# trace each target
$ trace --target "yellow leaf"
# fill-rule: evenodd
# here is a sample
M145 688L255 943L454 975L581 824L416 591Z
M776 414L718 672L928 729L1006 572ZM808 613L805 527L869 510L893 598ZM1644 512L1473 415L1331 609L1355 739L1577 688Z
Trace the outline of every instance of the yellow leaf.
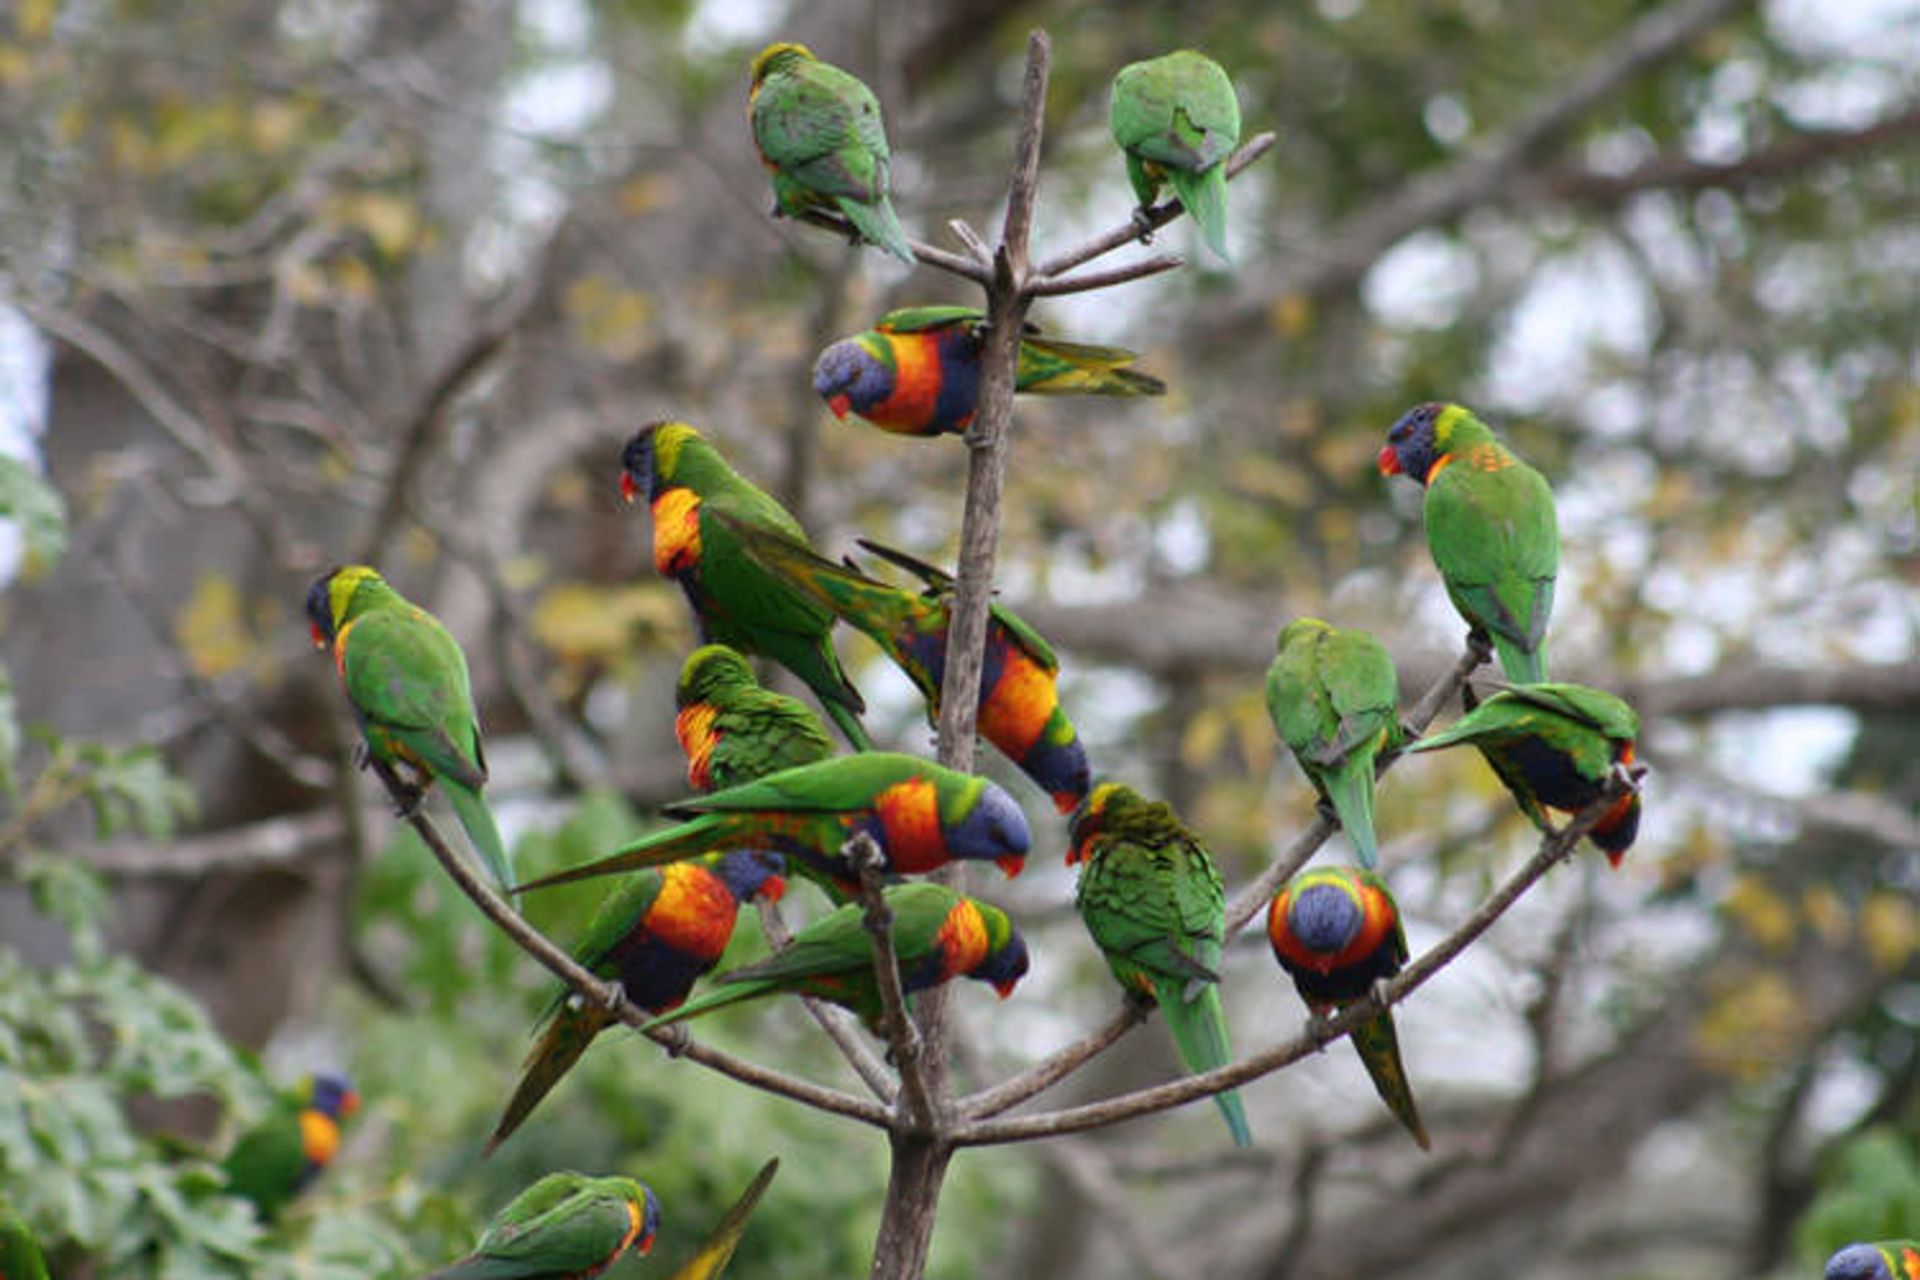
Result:
M174 615L174 636L192 672L209 680L246 666L257 646L247 625L241 595L229 577L211 572L201 575L185 605Z
M1793 905L1757 877L1745 874L1737 879L1721 905L1723 910L1762 948L1777 954L1791 946L1796 932L1796 919Z
M1794 1053L1810 1028L1811 1009L1783 976L1767 970L1749 977L1719 995L1707 1008L1695 1029L1695 1043L1702 1056L1724 1073L1746 1081L1761 1078L1774 1071Z
M44 40L51 32L58 7L57 0L17 0L15 30L23 40L34 41Z
M678 628L681 612L676 589L660 583L642 583L610 587L578 582L557 584L537 601L529 623L536 639L564 661L598 660L611 662L619 660L646 642Z
M381 192L363 192L353 200L350 221L365 231L381 254L389 259L400 258L417 241L421 221L418 207L413 201L397 195Z
M1213 761L1224 744L1231 726L1229 717L1221 707L1207 707L1192 717L1183 736L1180 748L1182 761L1192 768L1199 768Z
M1827 885L1815 883L1801 895L1801 914L1829 947L1839 947L1849 934L1850 922L1848 910L1840 895Z
M1314 316L1313 304L1310 297L1299 293L1289 293L1276 300L1269 306L1267 317L1269 327L1283 339L1299 339L1310 329Z
M643 354L651 342L649 327L655 309L650 295L618 285L602 277L588 277L573 283L566 291L564 306L579 337L607 357L618 360L631 360Z
M1873 893L1862 906L1859 917L1860 933L1874 964L1881 973L1900 971L1920 948L1920 910L1909 895L1890 891Z
M673 185L666 179L658 175L646 175L634 179L624 184L618 191L620 212L629 217L639 217L669 202L673 193Z

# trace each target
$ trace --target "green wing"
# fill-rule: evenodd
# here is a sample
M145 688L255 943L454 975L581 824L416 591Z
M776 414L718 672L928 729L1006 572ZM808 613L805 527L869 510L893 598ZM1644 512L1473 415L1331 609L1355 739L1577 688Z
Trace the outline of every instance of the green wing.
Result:
M862 537L856 544L871 553L919 577L929 588L921 598L946 602L957 588L956 579L945 571L906 552ZM1002 625L1016 646L1045 671L1055 674L1060 670L1057 656L1046 639L1010 609L995 603L990 605L990 615ZM940 625L945 628L947 621L943 616Z
M864 82L834 66L811 59L766 78L754 102L751 124L761 151L790 177L820 195L870 202L885 194L889 154L878 103Z
M748 782L778 771L830 758L834 751L833 742L812 712L793 698L760 688L742 688L728 692L717 705L713 727L719 735L707 766L715 788L726 788Z
M298 1117L299 1104L281 1098L259 1123L241 1135L220 1166L227 1176L228 1192L253 1202L262 1218L271 1218L297 1193L306 1162Z
M1038 337L1027 337L1019 345L1015 389L1024 393L1057 395L1080 394L1123 396L1161 395L1167 390L1164 381L1130 368L1139 358L1138 353L1118 347L1092 345Z
M1239 105L1230 80L1218 63L1190 49L1124 67L1114 78L1109 122L1115 139L1124 150L1156 165L1198 173L1225 160L1237 145L1241 127Z
M1139 989L1138 977L1173 980L1192 990L1194 984L1217 981L1224 926L1224 898L1221 880L1204 850L1186 838L1152 845L1133 839L1119 838L1103 842L1082 874L1076 902L1092 936L1124 986Z
M1563 682L1548 682L1528 685L1512 686L1494 697L1527 704L1556 713L1616 741L1631 741L1637 739L1640 727L1638 715L1628 703L1614 695L1593 687Z
M559 1173L543 1177L501 1212L482 1237L473 1256L435 1275L450 1280L528 1280L534 1277L578 1275L606 1265L632 1226L628 1195L611 1184L626 1183L624 1179L589 1179L577 1174Z
M376 610L353 620L345 642L344 673L348 698L372 728L386 732L439 775L477 789L487 780L464 655L445 628L430 616L409 607Z
M866 807L887 787L915 778L928 778L938 785L965 777L916 756L878 751L834 758L772 774L757 780L664 806L662 811L674 817L759 812L820 813L840 814Z
M957 323L978 324L985 320L985 313L979 309L964 306L935 304L895 309L882 316L874 325L874 329L882 333L916 333L944 328Z
M1540 474L1496 444L1489 446L1510 458L1510 465L1494 471L1477 467L1470 456L1444 468L1428 485L1424 506L1424 522L1432 554L1452 600L1463 615L1509 645L1531 655L1541 650L1552 607L1558 562L1557 520L1550 486ZM1541 678L1539 671L1527 666L1511 677L1528 683Z

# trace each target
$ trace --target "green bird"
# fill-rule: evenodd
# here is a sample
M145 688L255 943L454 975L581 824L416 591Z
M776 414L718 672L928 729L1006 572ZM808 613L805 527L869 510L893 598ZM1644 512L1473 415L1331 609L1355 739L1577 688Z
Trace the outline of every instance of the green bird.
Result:
M1070 821L1068 863L1081 863L1075 906L1120 984L1133 997L1152 998L1161 1009L1184 1064L1198 1074L1226 1065L1233 1058L1218 987L1225 914L1222 879L1202 844L1166 803L1148 801L1123 784L1103 783L1095 787ZM1237 1089L1214 1094L1236 1146L1249 1147L1253 1141Z
M1920 1240L1894 1239L1872 1242L1850 1244L1835 1253L1827 1262L1824 1269L1823 1280L1920 1280Z
M929 724L938 727L956 582L951 575L908 554L862 539L859 545L918 576L927 585L918 593L875 580L849 565L833 565L802 544L770 533L741 531L741 541L756 560L869 636L912 682L925 702ZM1049 643L1013 612L994 602L990 607L976 721L977 731L1048 793L1060 813L1070 813L1086 795L1091 779L1086 751L1058 696L1059 662Z
M344 1123L358 1110L361 1098L344 1076L320 1072L302 1079L294 1089L278 1098L267 1116L238 1139L222 1163L229 1193L251 1201L260 1220L272 1221L283 1207L313 1183L337 1153Z
M0 1280L49 1280L49 1274L41 1249L27 1225L4 1198L0 1198Z
M1429 548L1453 604L1475 633L1489 638L1509 679L1523 685L1547 679L1546 633L1553 603L1559 555L1558 527L1552 491L1544 477L1500 443L1487 426L1458 404L1424 403L1408 411L1393 425L1377 460L1382 474L1408 474L1425 487L1423 514Z
M1170 185L1215 255L1225 261L1226 161L1238 144L1241 130L1240 110L1232 82L1218 63L1194 50L1181 50L1153 59L1132 63L1118 71L1112 85L1110 111L1111 134L1125 154L1128 176L1140 205L1136 217L1143 225L1163 183Z
M980 385L985 313L966 306L927 305L888 312L870 329L831 344L815 360L811 385L838 418L851 412L890 433L919 436L965 432L974 419ZM1015 390L1022 393L1064 395L1151 396L1165 393L1164 382L1130 368L1139 355L1127 349L1066 342L1040 336L1035 325L1027 324L1018 351Z
M1542 831L1552 831L1546 809L1575 814L1598 799L1611 778L1618 777L1630 788L1587 834L1616 868L1637 836L1641 807L1634 750L1639 727L1638 716L1626 701L1603 691L1570 682L1509 686L1480 702L1443 731L1421 738L1408 749L1418 753L1469 743L1477 747L1529 819Z
M739 907L755 897L777 902L785 891L781 856L767 851L735 850L643 870L625 879L598 907L573 957L599 979L619 979L625 999L648 1013L669 1010L685 1000L697 980L716 966L731 940ZM541 1036L528 1056L520 1080L484 1150L488 1156L508 1138L585 1052L595 1038L617 1020L610 1009L563 986L546 1008Z
M1026 943L1003 910L932 881L888 886L882 894L894 918L892 935L903 991L910 994L964 976L990 983L1002 999L1009 997L1030 964ZM880 1034L884 1008L874 967L874 940L865 923L863 903L849 902L802 928L788 946L764 960L717 975L704 993L644 1025L648 1031L742 1002L780 993L805 995L829 1001L853 1011L871 1031Z
M671 1280L715 1280L724 1273L737 1247L752 1212L778 1170L780 1160L771 1157L753 1180L689 1259L675 1272Z
M549 1173L525 1189L492 1219L470 1256L431 1273L425 1280L582 1280L602 1274L630 1249L644 1255L652 1249L661 1219L658 1200L644 1184L626 1177L590 1177L574 1172Z
M915 256L890 201L890 154L879 104L870 89L855 76L816 57L804 44L775 42L756 55L750 68L749 115L755 147L772 180L775 216L793 216L815 208L842 214L862 238L912 266Z
M661 422L644 427L624 446L621 492L629 503L644 493L653 515L652 548L656 572L680 584L706 641L774 660L805 682L855 749L870 750L872 743L857 719L865 703L842 669L829 637L835 615L760 565L741 547L736 528L765 529L805 544L806 536L795 518L773 498L738 474L699 432L685 423Z
M1409 957L1399 910L1384 881L1376 873L1352 866L1329 866L1302 872L1283 886L1270 904L1267 926L1273 952L1314 1014L1319 1017L1370 994L1376 985L1396 975ZM1350 1037L1378 1094L1423 1150L1430 1148L1430 1139L1418 1113L1401 1058L1390 1010L1385 1009L1353 1031Z
M796 699L762 688L744 657L723 645L706 645L695 650L685 661L676 687L676 737L688 761L688 784L702 793L751 781L783 769L827 759L835 753L832 742L816 716Z
M1376 763L1381 752L1397 749L1404 738L1397 714L1397 675L1390 655L1374 637L1364 631L1334 628L1318 618L1303 617L1281 629L1266 680L1266 702L1276 730L1322 798L1330 804L1364 868L1373 869L1378 863L1378 844L1373 822Z
M665 815L689 820L639 839L598 860L518 886L525 890L679 861L713 849L764 849L787 855L792 869L812 877L832 894L847 896L858 891L858 869L849 865L839 850L854 836L865 833L879 846L888 874L915 875L935 870L953 859L993 860L1010 877L1020 873L1032 837L1021 807L998 784L912 756L885 752L867 752L783 770L758 780L663 807Z
M497 884L505 888L515 879L507 849L481 791L489 777L464 653L448 631L433 615L402 597L369 566L349 565L334 568L312 583L305 602L315 647L330 650L364 737L364 760L391 785L416 798L437 779L467 834Z

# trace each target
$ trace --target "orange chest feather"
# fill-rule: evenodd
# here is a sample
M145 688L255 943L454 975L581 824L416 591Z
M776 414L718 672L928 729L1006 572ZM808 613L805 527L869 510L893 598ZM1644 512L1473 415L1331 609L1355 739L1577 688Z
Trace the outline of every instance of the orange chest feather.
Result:
M339 1125L323 1111L305 1107L298 1114L303 1156L308 1162L317 1166L324 1166L331 1160L338 1148L341 1136Z
M701 555L701 541L699 517L700 498L690 489L679 487L665 490L652 502L654 563L657 573L667 577L674 577L698 567Z
M1038 665L1022 651L1009 645L997 681L983 697L978 716L979 732L1011 759L1021 760L1042 734L1058 707L1057 684L1054 675Z
M648 929L659 941L680 952L716 958L725 949L734 927L737 905L725 882L702 865L683 862L664 867L662 887L647 915Z
M893 871L910 874L932 869L947 862L947 852L939 812L938 794L932 780L914 778L890 786L879 794L874 806L880 820Z
M987 955L989 945L985 923L971 902L962 901L951 910L937 932L936 940L941 956L941 978L948 979L969 973L983 962Z
M874 420L916 427L932 419L943 384L943 371L936 339L931 334L889 334L887 340L894 364L894 384L891 394L868 415Z
M678 712L675 721L676 738L688 761L687 776L689 785L699 792L712 791L711 756L721 736L713 729L718 710L705 702L692 704Z

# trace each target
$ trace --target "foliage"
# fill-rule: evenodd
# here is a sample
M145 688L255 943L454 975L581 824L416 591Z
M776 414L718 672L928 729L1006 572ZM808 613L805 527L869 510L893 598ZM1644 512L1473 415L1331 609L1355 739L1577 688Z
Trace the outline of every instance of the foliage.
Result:
M1879 1127L1856 1136L1831 1156L1819 1193L1794 1230L1800 1256L1810 1269L1849 1242L1920 1238L1920 1139L1912 1132Z

